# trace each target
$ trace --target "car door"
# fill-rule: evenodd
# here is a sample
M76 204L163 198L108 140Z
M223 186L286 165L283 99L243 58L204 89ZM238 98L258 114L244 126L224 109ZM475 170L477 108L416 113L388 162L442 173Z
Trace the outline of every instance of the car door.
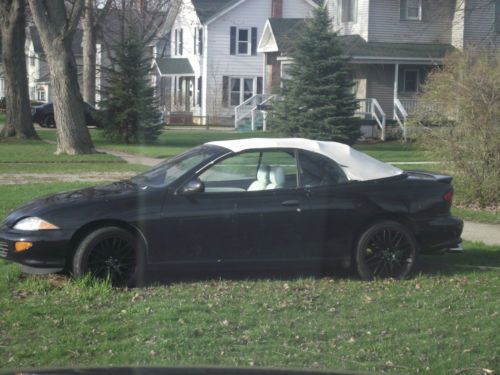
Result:
M349 182L341 167L331 159L323 155L308 151L299 151L299 173L301 186L308 192L309 204L308 220L310 229L307 239L319 253L323 259L336 260L345 260L349 257L355 232L363 218L358 209L364 205L362 195L356 185Z
M169 260L173 258L179 261L216 263L230 266L240 264L259 266L271 262L275 264L299 258L302 247L300 240L303 235L302 210L307 203L307 198L304 191L297 188L297 179L295 159L292 153L278 150L262 151L257 150L232 155L200 172L193 178L197 178L204 184L205 192L188 196L172 195L167 203L165 230L169 233ZM279 184L272 185L268 175L257 189L258 170L268 168L268 172L282 168L282 172L293 171L293 173L283 173ZM289 162L280 164L288 156Z

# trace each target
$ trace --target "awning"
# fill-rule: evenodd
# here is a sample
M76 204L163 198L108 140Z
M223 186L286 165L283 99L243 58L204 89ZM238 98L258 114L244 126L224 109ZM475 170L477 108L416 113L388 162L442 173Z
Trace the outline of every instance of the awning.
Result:
M194 71L189 61L189 59L185 58L158 58L154 60L154 64L157 68L160 75L163 76L180 76L178 75L187 76L194 76Z

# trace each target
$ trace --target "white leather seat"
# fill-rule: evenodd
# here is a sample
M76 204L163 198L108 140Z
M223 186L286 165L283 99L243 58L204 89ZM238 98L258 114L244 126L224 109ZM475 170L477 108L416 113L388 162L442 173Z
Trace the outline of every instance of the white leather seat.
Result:
M285 175L284 170L282 167L278 166L274 166L273 168L272 166L269 175L269 177L270 183L267 185L266 190L283 188L285 183Z
M247 191L254 191L265 190L267 186L269 183L269 166L267 165L261 165L258 170L257 173L257 180L253 182L252 183L248 188Z

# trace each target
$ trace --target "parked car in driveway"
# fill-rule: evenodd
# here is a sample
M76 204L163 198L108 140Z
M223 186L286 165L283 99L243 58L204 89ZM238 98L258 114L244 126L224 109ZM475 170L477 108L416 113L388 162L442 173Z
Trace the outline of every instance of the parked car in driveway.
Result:
M419 253L454 248L460 244L463 221L449 214L453 196L452 177L420 172L406 172L372 158L343 144L302 139L261 139L257 138L206 143L166 161L152 169L129 180L56 194L26 203L7 216L0 230L0 257L23 264L25 272L54 272L66 269L79 276L89 273L99 278L110 278L115 285L130 285L141 281L144 269L153 265L177 270L181 267L186 270L289 269L301 268L324 269L334 265L353 266L362 279L407 277L414 267Z
M47 128L55 128L56 126L53 103L49 102L44 104L32 107L31 110L33 122L38 124L42 127ZM99 126L98 122L95 117L96 109L88 103L84 102L84 112L86 124L89 126Z

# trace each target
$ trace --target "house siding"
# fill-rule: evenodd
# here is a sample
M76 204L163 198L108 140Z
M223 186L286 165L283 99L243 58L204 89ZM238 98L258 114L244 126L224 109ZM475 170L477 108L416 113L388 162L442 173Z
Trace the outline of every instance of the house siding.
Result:
M471 45L490 47L496 48L500 47L500 33L495 30L495 1L489 0L471 0L466 1L465 10L464 35L464 46Z
M423 12L422 20L401 20L400 9L400 0L370 0L369 15L369 24L368 41L381 42L406 43L451 43L453 14L455 0L442 0L438 1L430 0L423 0Z

